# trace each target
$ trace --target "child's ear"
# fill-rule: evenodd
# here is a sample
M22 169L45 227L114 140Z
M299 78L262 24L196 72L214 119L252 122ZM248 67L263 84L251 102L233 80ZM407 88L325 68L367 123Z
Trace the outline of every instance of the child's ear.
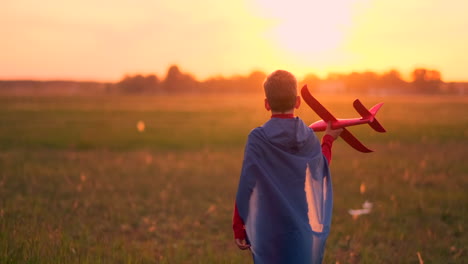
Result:
M296 98L295 108L298 109L301 103L301 98L302 97L298 96Z
M267 98L265 98L264 101L264 105L266 110L269 111L271 110L271 107L270 106Z

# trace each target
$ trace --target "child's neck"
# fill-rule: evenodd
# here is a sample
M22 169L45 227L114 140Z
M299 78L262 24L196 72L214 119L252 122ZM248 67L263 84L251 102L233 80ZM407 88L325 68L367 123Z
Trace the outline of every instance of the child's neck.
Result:
M294 110L290 110L292 111L278 112L274 112L272 111L271 113L271 115L272 113L271 118L294 118Z

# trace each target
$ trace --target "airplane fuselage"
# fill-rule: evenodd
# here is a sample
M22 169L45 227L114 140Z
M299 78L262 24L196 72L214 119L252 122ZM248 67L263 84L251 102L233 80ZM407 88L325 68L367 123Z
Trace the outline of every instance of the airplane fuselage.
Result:
M349 126L353 126L372 122L374 118L354 118L350 119L336 119L335 121L331 121L332 123L332 129L336 129L345 127ZM318 120L320 121L315 122L308 127L312 128L315 131L325 131L328 123L323 120Z

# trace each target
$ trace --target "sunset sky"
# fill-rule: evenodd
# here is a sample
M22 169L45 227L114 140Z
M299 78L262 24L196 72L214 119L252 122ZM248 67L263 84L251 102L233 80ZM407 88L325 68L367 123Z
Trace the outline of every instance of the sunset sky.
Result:
M0 79L64 79L117 81L126 74L151 73L163 78L169 65L176 64L184 71L193 73L199 80L216 75L248 74L253 70L261 70L267 73L278 68L289 70L299 76L312 72L324 78L328 72L345 72L370 70L380 72L397 69L406 77L416 67L424 67L441 71L443 81L468 81L468 0L462 0L222 0L41 0L2 0L0 11Z

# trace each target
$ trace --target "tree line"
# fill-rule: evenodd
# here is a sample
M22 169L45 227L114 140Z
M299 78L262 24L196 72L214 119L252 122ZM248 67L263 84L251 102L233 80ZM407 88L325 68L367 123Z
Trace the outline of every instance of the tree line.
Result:
M199 93L257 93L262 92L262 85L267 75L260 71L254 71L247 75L237 75L229 77L218 76L199 81L190 73L182 72L177 65L171 65L163 79L154 74L144 75L139 74L133 75L127 75L117 82L94 82L72 81L0 80L0 94L61 94L65 95L84 94L156 94ZM451 94L464 95L468 94L468 82L444 82L439 71L431 69L417 68L412 71L410 80L404 80L398 70L391 70L379 74L371 71L345 73L331 73L323 79L314 74L309 74L298 80L300 88L306 83L312 92L336 94L349 93L356 93L380 95L399 94Z
M440 71L431 69L417 68L412 71L410 81L405 81L397 70L390 70L381 74L369 71L363 72L352 72L347 74L335 73L331 73L325 79L320 79L317 75L311 74L306 75L303 79L298 80L300 86L307 84L310 90L317 92L332 93L336 92L343 93L369 93L380 94L403 93L453 93L456 86L443 82ZM193 75L181 71L177 65L173 65L168 68L166 76L162 79L154 74L144 76L140 74L134 75L127 75L119 81L108 86L107 92L131 94L147 93L152 94L191 93L209 92L210 93L240 93L257 92L261 91L263 82L267 75L260 71L255 71L246 76L235 76L227 78L222 76L212 77L202 81L198 81Z
M207 79L203 81L199 81L191 74L182 72L177 65L170 66L164 79L160 79L154 74L144 76L140 74L134 75L127 75L115 84L109 86L108 91L112 92L133 94L144 93L164 94L179 93L197 93L201 92L220 93L240 93L258 91L262 84L266 76L264 73L257 71L253 72L247 76L236 76L228 78L220 76Z

